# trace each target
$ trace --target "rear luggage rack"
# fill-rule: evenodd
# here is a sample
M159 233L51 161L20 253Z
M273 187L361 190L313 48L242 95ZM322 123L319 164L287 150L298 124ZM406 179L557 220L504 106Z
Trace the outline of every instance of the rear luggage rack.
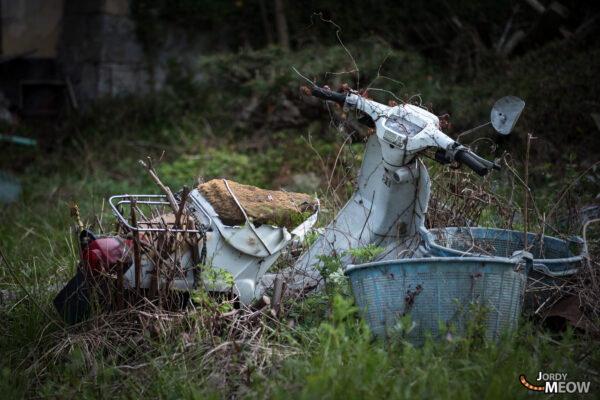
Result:
M133 231L142 232L150 232L201 233L204 231L199 229L175 228L175 221L166 221L160 217L173 212L165 195L133 195L125 194L110 197L109 202L114 214L125 227ZM208 214L201 209L186 201L184 214L183 212L181 218L183 221L187 215L193 219L196 225L202 224L206 226L212 226L212 220ZM137 228L130 224L132 212L136 213ZM126 215L123 205L129 205L129 215ZM199 220L199 212L203 219ZM201 222L206 218L206 223Z

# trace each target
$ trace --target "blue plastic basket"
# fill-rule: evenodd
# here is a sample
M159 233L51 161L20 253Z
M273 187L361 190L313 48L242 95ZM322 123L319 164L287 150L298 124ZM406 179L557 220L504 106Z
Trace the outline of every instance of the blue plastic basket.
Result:
M440 332L440 326L445 327L455 326L458 333L463 333L468 316L469 305L475 302L488 309L484 319L489 337L497 337L504 329L516 327L521 310L526 283L527 268L518 259L469 257L461 258L433 257L374 262L360 265L350 265L345 272L349 277L357 304L372 331L379 337L389 337L395 330L399 319L408 314L416 325L408 334L408 340L416 344L423 343L427 330L435 337L446 334L446 331Z
M511 257L514 252L524 249L524 233L519 231L478 227L450 227L441 229L421 230L424 245L435 256L486 256ZM581 265L586 254L583 239L576 237L569 240L560 239L549 236L538 237L535 233L528 233L528 250L533 256L533 270L553 277L566 276L576 273Z
M525 303L525 310L536 309L550 296L553 287L560 286L566 278L576 273L581 266L586 254L586 249L583 239L576 237L566 240L548 236L540 237L533 233L528 233L528 250L534 257L532 269L529 275L529 288ZM488 256L510 257L515 251L524 250L524 233L519 231L479 227L451 227L441 229L421 230L424 246L434 256L452 256L456 257L473 256Z

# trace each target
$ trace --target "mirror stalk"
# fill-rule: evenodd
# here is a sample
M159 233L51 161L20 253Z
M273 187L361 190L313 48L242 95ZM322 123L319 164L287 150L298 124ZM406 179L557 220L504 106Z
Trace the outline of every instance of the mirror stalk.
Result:
M473 132L479 129L491 124L491 120L490 122L487 122L481 125L463 132L459 134L456 140L458 142L460 142L461 137L468 134Z

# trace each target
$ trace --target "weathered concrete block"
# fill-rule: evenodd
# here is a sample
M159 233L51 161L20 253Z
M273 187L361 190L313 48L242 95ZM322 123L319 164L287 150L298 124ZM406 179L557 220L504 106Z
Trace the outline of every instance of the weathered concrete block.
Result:
M141 46L137 41L135 30L135 22L129 18L125 17L108 14L103 14L93 19L99 24L98 29L102 36L100 57L100 61L104 63L135 64L146 62L146 57Z
M128 93L144 94L163 87L169 72L169 61L174 58L188 72L201 77L197 70L197 56L211 43L201 38L190 44L181 31L168 34L154 58L150 60L137 39L135 21L130 18L132 0L65 0L65 9L59 55L59 61L65 75L69 76L77 97L81 101L83 108L91 100L104 96L113 96Z
M98 30L101 26L97 18L93 16L89 17L74 16L66 18L63 28L63 35L59 49L59 59L64 64L78 64L88 62L99 62L101 58L101 46L102 40L100 32Z
M141 94L149 92L150 87L149 82L150 77L147 69L143 66L112 64L100 64L98 71L98 96L114 96L132 93Z
M83 104L90 100L98 97L98 77L99 73L97 64L87 63L81 63L74 72L72 79L76 96Z

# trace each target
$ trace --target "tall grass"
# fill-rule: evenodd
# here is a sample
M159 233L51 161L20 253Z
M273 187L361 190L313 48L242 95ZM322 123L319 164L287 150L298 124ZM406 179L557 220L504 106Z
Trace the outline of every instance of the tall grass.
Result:
M0 288L13 296L0 304L0 396L8 398L50 397L63 398L246 398L528 398L530 394L517 380L521 373L532 379L539 371L568 373L569 380L592 380L592 391L600 391L598 343L579 331L550 332L537 322L523 320L518 332L507 332L497 343L473 334L428 340L423 347L414 347L399 336L388 342L374 340L350 301L312 296L298 299L285 318L277 319L261 314L259 339L236 342L228 339L233 324L224 323L223 331L216 335L194 314L179 316L184 322L160 330L135 313L127 316L132 330L107 329L122 317L108 314L76 327L63 326L50 300L74 273L78 259L69 207L77 201L85 223L94 226L97 215L108 232L114 228L106 199L113 194L158 192L135 160L151 155L163 180L176 190L183 184L223 176L245 183L275 188L290 183L293 174L313 173L320 182L316 190L332 213L336 204L326 186L332 175L348 169L356 172L363 144L356 143L341 153L342 167L332 165L344 141L336 131L312 122L288 129L237 123L238 111L257 93L262 93L261 115L269 115L269 102L277 102L281 93L293 99L292 91L299 85L287 67L294 64L303 71L322 71L345 68L341 50L307 49L286 59L278 51L217 56L202 61L217 81L189 93L185 100L166 93L151 99L118 99L100 104L90 113L74 118L48 135L38 128L20 133L41 138L41 149L5 148L0 166L17 172L25 191L19 203L0 205L0 246L12 267L0 266ZM490 87L443 89L444 69L427 65L416 53L400 52L389 59L386 71L395 71L415 87L423 87L422 94L440 114L455 106L470 123L489 111ZM365 74L375 75L388 47L378 43L364 67ZM512 181L505 172L486 183L500 194ZM579 202L585 202L591 191L578 187ZM481 213L481 221L495 223L498 216ZM342 200L352 188L351 182L337 193ZM554 187L542 191L550 199L557 199ZM549 166L534 170L533 174L554 173ZM270 62L261 74L254 74L257 65ZM596 188L599 180L585 181L586 188ZM575 162L570 161L569 174L579 170ZM435 166L433 177L448 171ZM451 175L459 183L464 173ZM359 46L352 51L369 53ZM473 93L483 96L471 102ZM237 58L244 70L232 63ZM552 176L564 184L566 178Z

